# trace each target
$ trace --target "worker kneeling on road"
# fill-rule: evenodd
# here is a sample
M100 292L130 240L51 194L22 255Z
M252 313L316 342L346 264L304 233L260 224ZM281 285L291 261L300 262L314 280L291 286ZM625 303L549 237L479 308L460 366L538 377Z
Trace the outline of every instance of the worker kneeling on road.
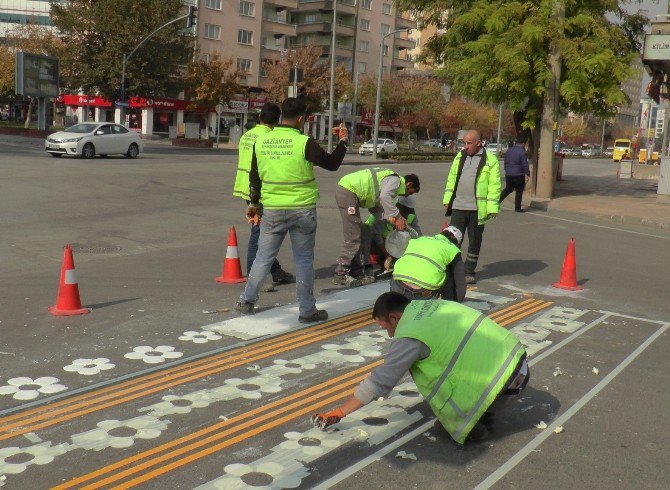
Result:
M338 422L347 415L381 396L387 396L408 370L421 393L441 424L456 442L463 444L466 440L477 441L486 437L493 424L493 414L524 389L529 379L529 372L525 350L518 338L479 311L458 303L438 300L411 301L395 291L381 294L375 303L372 316L393 340L383 364L375 368L358 387L353 395L338 408L330 412L312 415L311 421L322 430Z
M390 169L374 168L354 172L341 178L336 189L336 201L342 217L344 240L341 254L337 261L333 283L340 285L355 286L372 283L375 279L372 270L365 271L366 258L363 257L365 249L369 249L370 233L368 227L364 225L360 215L360 207L367 208L375 217L374 234L382 236L383 219L389 221L397 230L406 229L407 221L401 215L395 203L397 196L411 195L419 192L420 186L418 177L412 173L402 177ZM366 246L362 246L363 240L367 241Z
M458 245L462 239L462 234L458 228L449 225L438 235L421 237L410 240L404 253L395 263L390 288L411 300L441 299L460 302L464 300L467 288L465 280L465 270Z

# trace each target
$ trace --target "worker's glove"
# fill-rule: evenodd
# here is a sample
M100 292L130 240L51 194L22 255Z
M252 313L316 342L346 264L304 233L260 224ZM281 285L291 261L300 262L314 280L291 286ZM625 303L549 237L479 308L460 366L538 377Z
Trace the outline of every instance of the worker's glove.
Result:
M390 222L394 225L395 229L401 231L406 229L407 225L407 221L404 217L400 216L393 218L393 221Z
M342 410L339 408L332 411L320 414L315 414L311 417L311 421L314 426L321 429L323 431L327 428L334 424L338 423L345 415Z
M260 222L260 205L251 203L248 206L245 213L248 224L253 224L257 226Z
M333 135L337 137L341 141L348 141L348 131L345 126L344 123L340 123L339 127L333 128Z
M385 260L383 265L384 269L388 271L392 269L393 267L393 262L394 258L392 256L388 256Z

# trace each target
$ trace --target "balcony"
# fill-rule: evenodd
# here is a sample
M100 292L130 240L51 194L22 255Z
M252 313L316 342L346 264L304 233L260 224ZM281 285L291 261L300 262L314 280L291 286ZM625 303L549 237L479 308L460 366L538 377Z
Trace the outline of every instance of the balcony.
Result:
M417 46L414 40L402 38L400 37L395 37L394 40L394 44L396 48L401 49L413 49Z
M300 12L318 11L323 12L333 12L333 2L329 0L321 1L307 1L301 0L299 3ZM356 15L357 11L355 0L347 0L338 2L337 8L338 14L345 14Z
M296 9L298 6L299 0L265 0L264 5L287 8L290 9Z
M405 13L396 16L396 29L402 28L417 29L417 22L409 17L409 15Z
M297 27L297 34L308 34L312 33L327 34L332 34L332 22L315 22L317 23L299 24ZM337 25L337 32L338 36L353 37L355 32L355 26L339 23Z
M409 69L414 68L414 62L405 58L395 57L394 56L392 63L392 67L398 69Z
M261 50L261 59L264 60L280 61L281 57L282 49L274 49L263 46Z
M268 16L263 16L263 28L264 32L292 37L297 36L296 25L288 23L282 19Z

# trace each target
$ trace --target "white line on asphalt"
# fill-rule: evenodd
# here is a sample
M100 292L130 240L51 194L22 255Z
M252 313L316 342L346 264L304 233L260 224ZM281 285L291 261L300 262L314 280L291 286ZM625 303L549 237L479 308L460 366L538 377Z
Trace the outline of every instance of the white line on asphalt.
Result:
M410 441L416 437L430 429L435 424L435 418L430 420L394 442L386 446L374 453L323 482L313 488L316 490L324 490L329 488L361 470L370 464L380 459L399 447Z
M502 478L539 446L543 442L553 434L554 429L564 424L582 408L604 388L634 360L661 335L670 327L670 323L666 323L647 339L586 394L582 397L564 413L506 462L479 484L474 489L488 489Z
M653 320L645 318L618 313L605 310L597 310L597 312L609 315L612 315L628 319L631 319L650 323L654 323L664 325L667 323L665 321Z
M637 235L648 237L658 238L668 240L670 240L670 236L664 236L640 232L630 230L591 223L575 220L563 218L558 217L540 213L536 212L531 212L527 215L551 219L595 227L605 229L627 233Z

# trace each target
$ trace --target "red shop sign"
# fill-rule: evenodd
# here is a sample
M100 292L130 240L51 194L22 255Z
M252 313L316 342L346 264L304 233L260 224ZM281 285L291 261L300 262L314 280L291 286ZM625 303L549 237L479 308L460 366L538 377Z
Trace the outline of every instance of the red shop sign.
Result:
M188 107L191 102L178 99L158 98L130 97L129 102L131 108L153 108L159 110L170 110L174 111L179 110L188 110Z
M63 104L73 106L84 106L107 107L111 107L113 106L112 102L108 101L103 98L98 96L76 95L59 95L56 99L56 103Z

